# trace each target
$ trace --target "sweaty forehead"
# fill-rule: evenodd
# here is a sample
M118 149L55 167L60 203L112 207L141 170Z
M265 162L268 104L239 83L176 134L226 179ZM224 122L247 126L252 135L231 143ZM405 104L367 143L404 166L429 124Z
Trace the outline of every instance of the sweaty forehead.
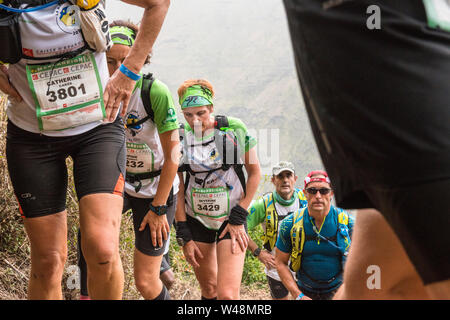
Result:
M314 182L310 182L306 187L307 188L313 187L318 188L329 188L330 186L327 182L319 181L312 181Z

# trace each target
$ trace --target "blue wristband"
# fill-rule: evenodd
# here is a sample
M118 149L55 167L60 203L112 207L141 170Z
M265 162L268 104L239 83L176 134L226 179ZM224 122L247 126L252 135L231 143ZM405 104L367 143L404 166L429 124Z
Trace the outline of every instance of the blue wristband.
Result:
M119 68L120 71L125 75L131 79L135 81L139 80L142 77L140 76L142 75L136 74L130 70L125 66L122 63Z
M300 300L304 297L304 293L300 293L296 299L296 300Z

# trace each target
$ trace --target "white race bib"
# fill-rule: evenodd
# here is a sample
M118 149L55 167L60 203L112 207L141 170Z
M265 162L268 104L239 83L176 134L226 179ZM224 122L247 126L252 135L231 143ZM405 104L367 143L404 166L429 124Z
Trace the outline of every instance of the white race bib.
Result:
M127 152L127 158L126 169L127 173L136 174L146 173L154 171L154 155L152 151L147 144L143 143L138 143L126 142Z
M191 197L192 208L196 218L202 222L206 226L211 229L218 230L229 214L230 202L229 192L227 188L223 187L216 187L214 188L206 188L202 189L196 188L192 188Z
M103 90L95 59L93 53L88 53L56 63L52 63L40 65L27 65L26 69L29 85L35 100L39 129L42 131L53 131L62 130L101 120L106 117L103 100Z

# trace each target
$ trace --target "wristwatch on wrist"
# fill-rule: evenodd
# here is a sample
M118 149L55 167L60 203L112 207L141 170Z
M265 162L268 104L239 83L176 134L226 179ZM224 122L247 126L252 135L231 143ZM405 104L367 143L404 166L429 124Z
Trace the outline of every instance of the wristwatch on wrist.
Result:
M167 214L168 205L155 206L153 206L150 202L149 207L151 211L152 211L159 216L161 216Z
M258 257L259 256L261 252L261 248L259 247L255 249L252 253L254 257Z
M184 247L184 245L188 242L186 241L182 238L176 238L176 240L177 242L180 247Z

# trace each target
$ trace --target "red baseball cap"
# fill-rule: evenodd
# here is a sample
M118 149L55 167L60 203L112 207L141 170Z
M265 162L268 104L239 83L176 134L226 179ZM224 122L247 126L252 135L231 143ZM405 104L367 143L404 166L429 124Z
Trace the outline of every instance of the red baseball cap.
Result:
M322 170L315 170L313 171L312 171L305 177L304 182L304 189L306 189L306 187L309 183L313 182L317 182L317 181L321 182L325 182L331 185L331 182L326 172ZM325 178L315 177L311 177L315 175L321 175L325 176Z

